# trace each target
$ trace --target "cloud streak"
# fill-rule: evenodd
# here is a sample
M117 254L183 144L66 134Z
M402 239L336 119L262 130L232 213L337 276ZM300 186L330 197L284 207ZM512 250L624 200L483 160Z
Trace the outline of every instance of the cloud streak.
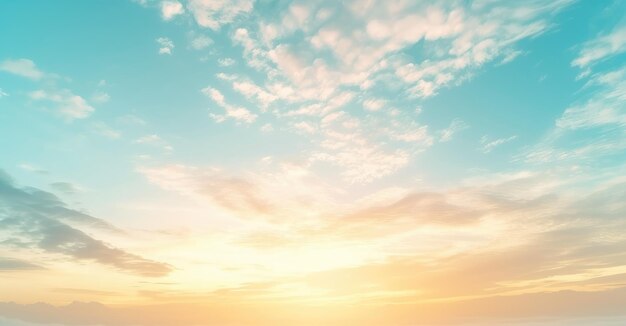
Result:
M95 238L82 231L78 227L89 227L109 232L121 232L116 228L104 221L69 208L53 194L33 188L18 188L7 174L0 170L0 223L3 227L2 234L8 239L21 239L20 246L33 250L38 249L50 254L60 254L74 261L91 261L110 266L128 272L146 276L162 276L168 274L172 269L169 265L149 260L122 250Z

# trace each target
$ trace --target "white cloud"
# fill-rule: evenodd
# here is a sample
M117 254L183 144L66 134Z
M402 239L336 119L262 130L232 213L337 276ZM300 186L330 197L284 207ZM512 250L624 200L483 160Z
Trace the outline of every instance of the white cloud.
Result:
M317 99L326 99L333 95L333 91L341 87L356 85L366 89L374 83L373 76L384 71L392 71L405 85L408 92L417 97L427 97L436 94L438 89L451 83L459 83L470 71L499 57L504 57L502 61L509 61L519 54L513 47L517 41L540 34L548 28L549 24L547 20L553 13L567 5L570 1L546 1L525 3L488 4L484 3L469 5L453 2L432 4L404 1L392 6L383 1L354 2L346 7L338 4L326 4L326 10L339 12L351 18L352 23L340 25L336 24L321 27L318 21L309 18L310 8L299 8L299 14L294 15L293 6L272 25L260 29L261 35L255 40L249 31L245 30L235 34L235 40L244 45L250 65L265 70L264 62L271 61L280 73L294 83L299 89L299 94L318 94ZM403 49L421 41L435 49L440 49L440 54L420 53L419 64L409 61L406 57L393 55ZM303 32L310 44L298 44L296 48L283 38L297 30ZM338 64L332 68L325 56L330 51Z
M501 62L501 64L505 64L511 62L517 58L519 56L523 54L522 51L516 50L509 50L507 53L505 50L504 56Z
M449 141L466 126L460 120L432 135L427 125L413 121L415 113L392 108L382 113L363 116L335 115L355 99L362 99L363 109L370 111L379 111L396 99L382 97L372 98L369 89L391 90L405 98L435 96L441 88L459 84L466 80L482 66L490 62L499 63L511 61L522 52L515 48L520 40L541 34L551 26L549 20L559 10L572 2L567 0L558 1L540 0L522 3L462 2L446 2L430 3L402 1L393 4L383 1L368 0L351 2L293 3L267 17L250 16L251 22L242 26L233 26L232 41L243 48L243 60L263 77L252 77L220 73L218 78L230 84L232 88L265 113L274 115L277 119L275 127L284 122L285 130L298 133L315 133L314 148L309 154L316 157L315 161L325 161L343 168L344 176L357 170L358 165L376 164L366 160L379 160L384 167L370 167L371 172L359 182L366 182L391 173L408 162L411 157L430 147L436 139L442 142ZM194 16L198 24L215 30L252 11L254 4L252 0L223 1L191 0L187 8ZM250 123L258 116L245 108L227 103L222 92L210 87L202 91L224 111L213 111L209 114L217 123L229 119ZM404 51L418 43L425 44L409 57ZM345 23L328 21L332 15L346 17ZM217 64L224 67L233 64L230 60L220 59ZM401 146L397 151L387 148L390 144ZM349 160L347 155L355 155L359 159ZM498 144L491 144L489 150ZM366 128L375 132L365 132Z
M223 114L219 114L211 113L210 115L215 121L219 123L224 121L228 118L231 118L239 122L250 123L254 122L258 116L247 109L242 107L236 107L226 103L223 94L218 90L214 88L210 87L205 88L200 91L213 100L217 104L224 109L225 113Z
M0 98L4 97L9 96L9 94L5 92L1 87L0 90Z
M345 181L354 184L365 184L393 173L409 162L410 154L402 149L393 149L387 148L375 140L373 133L363 130L359 120L349 116L344 112L334 112L322 120L320 133L323 139L319 142L319 149L313 150L310 159L311 163L320 162L326 162L342 168L341 175ZM380 130L387 134L391 133L390 137L395 137L399 140L415 142L429 142L426 127L409 130L403 136L404 130L392 127L391 130Z
M445 142L450 141L455 134L469 127L466 123L460 120L456 119L451 122L450 126L440 132L440 140L441 142Z
M68 90L54 91L36 90L28 94L30 98L36 101L45 101L55 103L57 111L63 116L69 120L86 118L95 110L85 99L80 96L74 94Z
M353 143L357 146L342 146L333 152L318 152L312 155L313 162L318 161L323 161L328 162L343 168L341 174L348 183L364 184L388 175L394 172L408 163L409 159L409 155L406 151L398 150L387 151L374 144L368 143L361 144ZM329 143L329 147L335 145Z
M587 86L600 88L592 98L583 103L567 108L562 115L556 122L556 127L564 129L576 129L589 128L610 125L615 125L620 126L626 129L626 68L622 68L617 70L596 74L588 81Z
M260 104L262 108L266 108L271 103L278 99L277 96L267 91L255 84L249 81L233 81L233 89L244 95L247 99L256 99Z
M601 157L623 152L626 146L626 68L597 72L592 71L602 66L595 67L596 63L616 55L626 52L626 27L622 24L609 32L583 44L579 56L572 62L573 66L580 68L583 72L577 77L587 79L584 88L592 90L589 97L572 103L555 122L555 126L539 143L532 147L521 156L527 161L537 163L573 162L577 164L591 160L597 160Z
M484 153L488 153L490 152L497 147L504 144L514 140L518 137L516 135L505 138L499 138L494 140L490 140L489 137L485 136L482 137L480 143L481 141L481 146L480 150Z
M181 14L184 13L184 9L182 4L180 2L176 1L162 1L161 4L161 10L162 16L164 20L170 20L176 16Z
M244 173L234 174L224 169L213 167L199 167L181 164L148 167L142 166L138 169L150 182L164 189L176 192L183 195L209 202L235 218L249 220L258 219L278 224L288 223L289 221L302 222L304 217L316 217L323 211L331 212L334 206L333 197L338 193L333 187L324 183L308 170L308 166L294 163L278 162L271 157L264 157L258 164L262 169L256 171L250 170Z
M201 50L206 48L213 44L213 40L206 36L202 35L194 36L191 42L191 47L196 50Z
M13 60L9 59L0 63L0 70L31 79L38 80L44 77L44 73L37 68L34 62L28 59L19 59Z
M256 119L257 115L252 113L248 110L245 108L241 107L237 107L227 106L229 107L225 107L226 115L226 117L229 117L241 122L250 123L254 122Z
M91 114L95 109L87 103L81 96L74 95L65 99L63 105L59 111L65 116L72 119L80 119L85 118Z
M121 132L117 130L115 130L105 123L103 122L97 122L92 124L92 131L98 134L111 139L117 139L121 137Z
M399 126L399 124L395 124L395 128L393 127L386 130L386 131L391 139L407 142L420 144L425 147L431 146L433 142L433 137L429 134L427 126L418 126L413 124L409 124L409 126Z
M259 29L238 27L232 35L233 41L243 47L243 56L248 65L267 77L262 81L243 76L223 75L222 79L232 83L233 89L280 119L288 118L289 131L303 132L293 125L313 123L322 140L312 142L320 148L314 150L316 161L325 161L344 168L343 174L353 173L359 163L367 164L380 158L379 153L400 158L385 160L391 168L383 168L362 179L369 181L395 171L413 156L432 146L434 139L427 126L413 121L415 113L391 108L383 118L373 115L351 117L342 115L340 129L323 122L339 117L335 114L355 98L361 98L364 109L370 111L382 110L391 99L370 97L364 92L376 85L377 89L389 89L402 96L425 98L436 95L441 88L462 83L486 63L508 63L521 53L516 47L519 41L545 32L551 25L549 21L559 10L570 4L569 0L558 1L540 0L529 2L494 3L488 2L446 2L430 3L403 1L396 3L369 0L351 2L299 3L286 6L285 10L259 22ZM437 135L440 141L447 142L466 126L457 120ZM334 14L349 17L350 23L336 23L324 21ZM420 41L424 47L408 57L402 52ZM390 141L396 145L413 147L396 152L385 148ZM346 158L349 147L346 143L362 150L351 150L359 159L352 161ZM365 122L373 132L365 132L358 126ZM489 151L499 144L495 141L487 147ZM305 115L308 121L300 120Z
M190 0L188 6L189 11L192 13L198 25L216 30L220 28L220 26L231 22L238 16L250 12L253 8L254 0Z
M166 54L170 55L171 54L174 47L174 43L168 38L164 37L160 37L156 39L156 41L160 46L158 54Z
M273 126L269 123L267 123L263 125L260 130L265 133L266 133L274 131L274 130Z
M212 99L212 100L218 104L218 105L223 106L225 105L224 97L220 91L211 87L207 87L203 89L202 88L201 92Z
M218 59L218 64L223 67L225 67L232 66L235 62L236 61L231 58L227 58L222 58Z
M92 96L92 100L97 103L105 103L109 101L110 100L110 96L108 93L99 91Z
M311 134L315 134L317 127L316 129L315 125L309 122L304 121L300 121L293 124L293 127L297 133Z
M595 39L585 43L577 58L572 61L572 65L578 67L583 68L609 57L621 53L626 52L626 25L616 27L610 34L600 36Z
M140 144L153 144L157 143L162 142L162 140L159 136L155 134L153 134L149 135L143 136L135 140L135 143Z
M48 170L41 168L30 163L22 163L18 165L19 168L29 172L32 172L42 174L48 174L49 172Z
M156 134L149 134L151 135L146 135L139 138L134 141L134 143L138 144L147 145L160 148L164 150L165 152L169 152L173 151L173 147L166 141Z
M363 102L363 106L366 110L371 111L377 111L381 109L386 103L387 102L381 99L369 99L364 101Z

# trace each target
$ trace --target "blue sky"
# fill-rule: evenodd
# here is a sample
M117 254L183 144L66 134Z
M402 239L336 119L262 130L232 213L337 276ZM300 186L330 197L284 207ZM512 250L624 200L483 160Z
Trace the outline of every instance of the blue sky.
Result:
M0 216L5 242L0 242L0 269L8 265L17 292L29 285L35 265L52 275L17 298L2 294L0 301L67 303L78 300L128 304L123 297L144 303L146 290L181 298L258 282L282 284L268 294L310 302L368 302L444 300L560 291L603 291L616 288L626 263L619 254L588 256L582 252L599 244L616 246L626 240L616 232L624 229L624 177L626 170L626 7L621 1L438 1L430 2L357 0L353 1L188 0L13 2L0 3L0 180L3 187ZM492 277L480 288L458 292L418 285L403 292L377 278L365 277L375 291L360 289L349 297L336 288L325 292L308 283L294 280L323 272L341 276L349 268L366 270L385 263L395 272L400 257L431 266L446 266L462 275L466 265L445 265L454 257L493 257L536 245L559 246L544 239L546 231L561 235L587 228L575 257L557 255L530 269L520 260L520 274ZM51 234L26 228L12 219L23 214L39 225L67 226L75 238L54 248L42 244ZM103 266L102 276L115 295L108 296L79 276L89 266ZM136 290L128 286L156 270L174 287L156 285ZM66 248L78 239L109 253L105 258L95 253L83 256ZM76 223L87 216L117 227L125 234L104 230ZM46 205L65 208L76 220L66 221ZM83 292L52 291L52 283ZM302 260L300 267L285 262L296 255ZM567 269L578 258L586 268ZM146 264L148 271L138 273L137 264ZM564 268L548 276L541 271ZM575 245L566 236L563 245Z

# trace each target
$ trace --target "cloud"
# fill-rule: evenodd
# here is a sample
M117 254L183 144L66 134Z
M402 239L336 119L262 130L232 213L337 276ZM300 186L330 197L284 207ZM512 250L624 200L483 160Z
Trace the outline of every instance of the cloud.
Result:
M587 42L583 45L578 57L572 61L572 65L576 67L583 68L587 67L607 58L621 53L626 52L626 25L618 26L608 34L602 35L593 40Z
M322 137L318 144L319 148L311 150L309 161L314 162L325 162L342 168L341 175L346 182L353 184L365 184L391 174L408 164L412 153L420 152L432 145L432 138L429 134L427 126L421 126L416 124L411 120L406 119L402 121L385 119L380 125L376 124L364 126L359 119L350 116L344 112L334 112L322 119L320 133ZM413 152L408 151L400 146L394 147L388 145L379 139L388 139L412 144Z
M171 152L174 148L166 141L156 134L149 134L151 135L147 135L140 137L134 141L134 143L139 144L147 145L160 148L167 152Z
M333 147L330 152L319 152L315 153L311 156L312 161L328 162L343 168L342 176L348 183L365 184L394 172L408 163L408 153L402 150L395 150L387 151L376 145L366 143L354 142L356 139L349 139L347 143L344 138L341 136L335 139L336 143L326 142L327 147Z
M265 197L257 185L243 178L232 177L221 175L218 170L210 169L201 169L194 167L179 165L174 165L170 166L150 168L143 167L138 170L152 182L165 189L176 191L187 195L208 198L216 204L226 209L244 215L240 217L266 215L273 211L273 205Z
M518 138L514 135L506 138L499 138L494 140L490 140L489 137L485 136L481 137L480 144L481 142L481 146L480 150L484 153L489 153L495 148L512 141Z
M164 189L178 193L193 198L208 201L223 210L231 213L234 218L249 220L263 220L272 221L279 224L287 223L304 215L313 216L320 212L333 207L331 197L337 193L335 189L321 181L318 177L309 172L306 166L278 162L276 167L270 160L263 163L268 170L238 174L211 167L198 167L180 164L155 166L139 166L138 171L152 183Z
M526 3L503 3L481 2L474 4L450 1L433 4L406 2L391 5L383 1L355 1L349 2L293 3L279 8L274 16L250 17L260 28L252 28L247 25L237 27L231 35L234 43L242 47L243 57L248 65L259 72L253 76L219 74L220 79L231 84L232 88L267 113L272 114L291 131L297 133L303 130L292 126L318 126L316 134L324 139L311 141L317 148L309 152L310 162L326 162L341 168L344 179L366 183L396 172L417 155L433 145L435 139L426 124L416 122L414 113L394 108L395 104L436 95L440 88L461 84L485 65L512 61L520 52L515 46L521 41L544 33L552 27L551 19L572 1L537 0ZM331 119L341 112L351 126L366 125L343 131L322 121ZM461 122L453 122L448 129L439 132L439 140L444 143L463 128ZM351 114L350 104L355 98L361 99L364 110L385 114ZM224 121L228 115L212 114L215 121ZM334 16L346 16L346 20L329 19ZM392 98L384 94L402 94ZM396 151L387 150L391 143ZM412 56L405 55L410 47ZM422 44L414 50L414 44ZM372 94L375 85L377 92Z
M18 165L19 168L26 171L33 172L41 174L48 174L49 172L47 170L28 163L22 163Z
M255 121L258 116L245 108L233 106L225 102L225 99L222 93L218 90L214 88L210 87L206 87L201 90L201 92L211 99L219 106L225 111L225 114L217 114L211 113L211 117L217 122L224 122L227 118L231 118L238 122L251 123Z
M379 99L369 99L363 102L363 106L366 110L371 111L377 111L381 109L387 103L383 100Z
M574 162L577 166L584 162L596 161L601 157L610 157L626 150L626 82L626 68L618 68L598 66L594 63L626 51L626 29L622 26L617 26L614 30L591 41L584 43L579 57L573 61L572 65L584 70L577 78L586 80L583 89L587 92L566 108L555 122L553 129L538 143L522 154L520 158L533 163Z
M91 261L110 266L128 272L146 276L162 276L167 274L172 270L169 265L149 260L122 250L104 242L96 239L79 229L79 227L103 231L120 233L119 230L103 220L90 216L67 207L65 203L53 194L34 188L23 188L17 187L8 175L0 170L0 222L2 233L8 239L24 239L20 246L36 251L41 251L48 255L58 254L76 261ZM5 242L2 246L11 246Z
M69 195L74 194L79 191L80 191L80 187L72 183L66 182L54 182L49 185L55 190Z
M13 271L34 270L38 270L43 269L42 267L29 262L17 259L8 258L4 258L0 257L0 272L5 271Z
M97 92L92 96L92 100L97 103L105 103L109 101L110 100L110 96L108 93L104 92Z
M213 40L206 36L201 35L193 37L193 38L191 42L191 47L196 50L201 50L206 48L213 44Z
M272 125L268 123L267 123L263 125L260 130L265 133L267 133L273 131L274 129Z
M249 59L254 67L265 67L257 62L270 60L280 72L301 88L308 86L308 81L315 86L322 99L327 99L326 88L372 85L374 75L390 70L406 85L408 93L418 97L434 96L438 89L455 81L460 82L468 71L504 55L511 57L513 43L543 33L549 26L547 20L555 12L569 4L569 1L535 1L523 4L501 4L495 5L485 2L475 5L463 5L454 1L429 5L406 2L393 6L381 1L360 2L354 1L344 5L302 6L295 11L295 4L278 19L261 29L263 41L251 40L251 33L245 29L235 35L235 39L244 45L246 53L252 54ZM428 53L419 53L419 64L411 62L406 57L393 55L419 41L426 42L427 46L441 48L446 55L432 55ZM351 24L328 24L324 27L319 20L307 18L306 11L322 10L333 11L353 19ZM296 31L300 31L310 38L310 44L299 44L295 47L290 45L286 39ZM331 60L324 56L311 56L306 53L318 53L329 51L334 55ZM301 12L299 18L293 12Z
M162 18L167 21L172 19L176 16L184 13L184 8L182 4L180 2L176 1L162 1L161 4L161 10Z
M174 44L169 38L165 37L160 37L156 39L156 41L160 47L158 53L161 54L166 54L171 55L172 51L174 47Z
M626 104L623 103L626 99L626 68L620 69L594 75L588 83L589 86L599 88L593 96L588 100L580 104L571 106L564 111L561 117L556 120L556 128L567 130L586 129L612 125L626 127Z
M1 87L0 90L0 98L4 97L9 96L9 94L5 92Z
M226 67L231 66L235 63L234 59L230 58L226 57L228 58L222 58L218 59L218 64L223 67Z
M203 89L202 88L201 92L212 99L215 103L221 106L225 106L224 96L216 89L209 87L207 87Z
M234 90L244 95L248 99L252 100L256 100L261 106L261 108L265 110L269 105L278 99L278 97L270 92L267 91L255 84L250 81L246 80L237 80L232 82L232 86Z
M446 142L450 141L455 134L459 132L468 128L470 127L464 122L458 119L454 119L451 123L447 128L440 131L440 142Z
M43 101L55 104L57 111L64 117L69 120L80 119L86 118L96 110L82 97L77 95L66 89L55 91L37 90L28 94L30 98L35 101Z
M198 25L212 29L217 30L223 25L233 22L238 16L248 13L253 9L254 0L236 0L228 1L220 0L216 1L212 0L190 0L188 4L188 9L193 15Z
M407 256L392 257L385 262L329 271L310 276L311 286L337 291L337 295L360 292L366 292L384 289L389 292L396 292L400 299L405 297L404 291L415 291L414 302L433 302L446 298L457 298L449 301L462 301L478 298L489 298L495 301L506 296L513 296L522 294L551 292L573 288L601 291L624 286L618 281L624 277L624 256L615 257L619 247L625 244L623 237L605 242L593 240L607 230L596 229L592 230L570 226L554 230L542 231L527 236L523 242L497 248L481 247L433 260ZM616 282L602 279L609 276L617 277ZM562 250L563 246L570 246L566 252Z
M313 134L317 131L315 125L305 121L299 121L301 122L294 123L293 126L297 133L308 134Z
M92 131L98 134L111 139L117 139L121 137L121 132L112 128L108 125L102 122L96 122L98 123L93 123L91 126Z
M43 78L45 74L37 68L34 62L28 59L25 59L16 59L14 60L8 59L0 63L0 71L3 71L34 80L39 80Z
M342 191L334 192L337 184L315 184L316 176L303 167L236 175L220 169L177 165L172 166L143 167L138 170L153 183L163 188L196 198L203 198L231 213L233 217L265 222L246 232L233 233L232 244L255 250L271 250L273 257L292 257L295 253L304 259L316 257L315 266L321 272L301 271L290 278L294 288L316 289L301 296L290 297L289 301L348 303L356 307L378 307L393 302L403 306L441 304L440 309L452 303L478 304L476 300L503 300L503 296L520 298L526 295L549 296L549 292L568 290L605 292L623 285L626 259L620 250L626 243L623 230L626 225L620 217L626 212L624 180L616 180L613 173L591 185L588 180L572 177L570 171L519 171L501 175L489 174L471 179L457 187L438 191L403 188L389 189L347 199ZM333 266L331 262L349 252L349 259ZM277 159L263 160L263 166L275 166ZM268 304L272 297L269 290L261 301ZM504 307L496 316L508 316ZM260 263L271 270L273 262ZM288 291L278 293L288 297L294 293ZM259 297L243 296L251 301ZM332 248L331 254L322 248Z

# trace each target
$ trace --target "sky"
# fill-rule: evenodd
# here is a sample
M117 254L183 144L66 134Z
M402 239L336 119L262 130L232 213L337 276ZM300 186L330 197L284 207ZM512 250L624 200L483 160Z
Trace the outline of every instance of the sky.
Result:
M498 1L494 0L387 1L367 0L144 0L42 1L0 1L0 325L128 325L286 325L389 326L406 325L623 325L626 321L626 105L626 5L623 1L559 0Z

